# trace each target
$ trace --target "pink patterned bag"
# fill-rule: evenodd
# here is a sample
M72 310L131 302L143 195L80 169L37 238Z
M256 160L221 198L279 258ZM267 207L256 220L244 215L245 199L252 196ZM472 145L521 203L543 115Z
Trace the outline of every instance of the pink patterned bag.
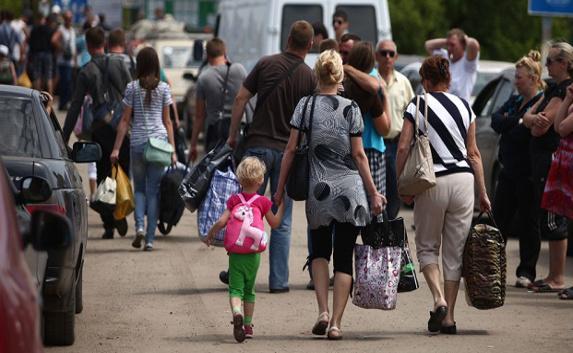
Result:
M399 246L374 248L372 246L355 244L355 273L354 292L352 303L357 306L367 309L373 309L390 310L395 309L397 300L397 288L399 280L402 250Z

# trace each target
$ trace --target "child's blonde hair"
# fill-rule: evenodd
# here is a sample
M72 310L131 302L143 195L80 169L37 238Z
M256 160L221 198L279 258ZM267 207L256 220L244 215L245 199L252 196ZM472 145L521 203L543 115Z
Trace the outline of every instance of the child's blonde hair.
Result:
M239 183L243 186L251 186L257 184L261 184L264 180L264 176L266 172L266 166L259 158L255 157L247 157L242 160L237 168L236 173Z

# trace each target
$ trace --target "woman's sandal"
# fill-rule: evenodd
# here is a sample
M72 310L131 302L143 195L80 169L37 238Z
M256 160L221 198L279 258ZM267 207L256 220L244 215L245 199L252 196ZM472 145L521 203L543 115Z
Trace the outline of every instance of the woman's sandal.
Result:
M560 292L559 293L559 298L563 300L573 300L573 287L569 287L571 288L564 289Z
M443 326L440 328L440 332L443 334L456 335L457 333L457 329L455 321L454 324L450 326Z
M325 311L320 314L319 315L316 322L313 327L312 330L312 334L317 335L325 335L329 322L329 316L328 312Z
M341 340L343 337L341 331L338 327L334 326L331 326L328 330L327 338L330 340Z
M439 306L439 307L434 310L436 311L430 311L430 318L428 321L428 331L433 332L437 332L441 330L442 324L441 324L443 320L446 316L449 309L445 306Z

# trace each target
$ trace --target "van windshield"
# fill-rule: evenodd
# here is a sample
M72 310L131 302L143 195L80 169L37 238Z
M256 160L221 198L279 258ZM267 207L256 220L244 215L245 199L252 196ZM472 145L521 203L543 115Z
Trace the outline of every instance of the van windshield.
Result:
M291 25L296 21L301 20L305 20L312 24L315 22L322 22L323 18L323 9L321 5L284 5L282 14L281 35L281 50L285 50L287 45L287 40Z
M349 32L360 36L362 40L371 42L376 46L378 39L378 34L375 9L372 5L341 5L336 7L336 10L340 10L344 11L348 14L349 26Z

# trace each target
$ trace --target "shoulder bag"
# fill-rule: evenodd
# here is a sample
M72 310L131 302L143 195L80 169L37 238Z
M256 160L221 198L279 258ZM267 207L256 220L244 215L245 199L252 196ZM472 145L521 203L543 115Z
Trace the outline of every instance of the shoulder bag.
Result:
M436 185L436 180L433 168L433 162L428 135L428 106L427 93L424 97L425 108L424 111L425 131L419 135L418 128L418 114L419 110L420 96L417 96L416 105L416 110L414 116L414 131L412 144L403 170L398 181L398 186L399 194L404 195L417 195Z
M307 199L309 188L309 175L310 169L309 160L310 142L314 109L316 97L314 96L308 96L304 104L304 109L302 115L298 137L297 146L292 162L286 185L286 192L289 197L296 201L302 201ZM308 104L311 97L313 98L308 125L308 129L303 133L304 122ZM301 143L303 134L306 136L304 144Z
M174 150L173 146L168 142L164 140L156 138L149 137L149 133L147 123L147 116L145 112L142 95L142 91L141 87L138 81L140 102L144 118L144 122L148 135L148 139L145 145L144 150L144 160L149 163L153 163L158 164L164 166L168 166L172 164L172 159L171 157Z

